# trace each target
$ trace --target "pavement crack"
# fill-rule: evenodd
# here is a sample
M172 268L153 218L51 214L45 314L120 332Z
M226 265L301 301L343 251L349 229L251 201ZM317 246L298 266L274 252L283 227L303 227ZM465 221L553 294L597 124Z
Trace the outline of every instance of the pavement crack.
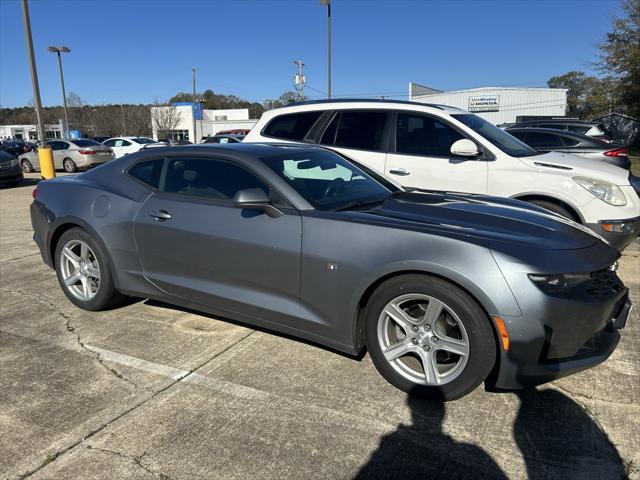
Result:
M106 364L100 353L90 350L83 341L76 327L72 324L72 320L71 316L61 310L53 303L46 299L34 294L27 294L26 292L19 290L2 290L2 293L17 294L29 298L34 298L64 320L66 330L75 337L77 343L82 349L90 354L104 369L117 378L129 384L135 388L150 391L148 388L140 386L130 379L126 377L114 368Z
M39 255L39 253L33 253L35 254L31 254L13 258L3 261L5 262L0 263L0 266L3 266L9 263L14 261Z
M139 455L138 456L128 455L118 451L107 449L102 448L90 445L87 445L86 448L90 450L94 450L113 455L117 456L124 459L132 461L136 465L152 475L162 480L175 480L171 476L154 470L149 466L144 464L142 460L147 455L146 451Z

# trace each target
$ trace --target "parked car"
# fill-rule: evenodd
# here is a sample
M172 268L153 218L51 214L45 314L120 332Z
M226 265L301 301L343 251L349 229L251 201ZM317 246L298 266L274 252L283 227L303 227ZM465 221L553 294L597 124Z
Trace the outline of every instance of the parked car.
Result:
M242 142L263 142L267 141L302 142L325 145L409 187L487 194L520 199L538 205L591 228L621 250L637 237L640 230L640 199L630 184L628 171L594 160L556 152L541 154L503 130L475 115L458 108L412 102L384 100L332 100L301 103L265 112Z
M115 158L114 153L110 148L90 139L58 139L46 141L48 145L52 150L53 160L55 169L62 169L70 173L80 170L88 169L111 160ZM19 161L23 172L28 173L40 170L38 151L31 151L20 156Z
M114 151L116 158L133 153L145 148L160 146L166 145L150 138L144 137L124 136L126 137L117 137L111 138L103 142L103 145L109 147Z
M0 185L8 187L17 186L23 179L23 174L15 154L2 150L0 150Z
M404 391L433 398L458 399L485 381L488 388L518 388L555 379L599 364L614 351L631 307L628 291L614 272L620 253L591 231L536 206L515 200L476 195L404 190L374 172L322 147L238 143L150 149L115 161L70 180L61 178L39 182L31 208L34 237L45 263L55 269L62 290L71 302L87 311L112 307L125 294L160 300L287 333L354 355L367 348L379 372L391 383Z
M246 135L249 133L250 129L229 129L227 130L222 130L217 132L216 135Z
M592 137L571 132L554 129L511 127L505 130L540 153L547 153L553 151L568 153L601 161L629 170L631 165L628 155L628 151L625 146L612 144Z
M212 137L207 138L203 143L237 143L241 142L245 138L245 134L219 134Z
M0 149L16 156L26 153L32 150L30 145L21 140L4 140L0 142Z
M555 118L557 119L535 120L516 123L513 127L524 128L547 128L565 131L572 132L592 137L607 142L611 142L611 138L604 124L600 122L590 122L577 119L563 118Z

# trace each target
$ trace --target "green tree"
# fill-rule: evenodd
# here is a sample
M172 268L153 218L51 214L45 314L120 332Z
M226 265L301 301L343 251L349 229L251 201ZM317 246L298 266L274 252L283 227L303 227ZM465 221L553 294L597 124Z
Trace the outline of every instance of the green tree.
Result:
M640 0L625 0L623 4L624 17L613 19L613 31L607 33L605 41L599 45L601 53L598 67L604 74L612 78L615 83L618 97L624 110L633 117L640 119Z
M566 116L575 118L588 119L608 112L615 101L615 82L609 79L603 79L596 77L587 75L583 72L579 71L572 71L565 74L550 78L547 83L550 88L564 88L568 89L567 96L567 107Z

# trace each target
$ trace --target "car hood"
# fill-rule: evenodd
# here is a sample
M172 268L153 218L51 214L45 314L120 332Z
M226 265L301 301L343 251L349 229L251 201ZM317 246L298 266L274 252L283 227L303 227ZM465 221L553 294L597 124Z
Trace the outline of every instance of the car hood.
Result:
M584 176L606 181L618 185L629 185L628 177L629 173L627 170L601 161L571 154L556 152L549 152L549 153L527 157L522 157L518 160L531 167L545 169L552 169L558 172L565 172L571 176Z
M425 230L435 234L459 237L466 239L478 239L488 246L497 242L517 243L536 248L559 250L588 248L603 240L590 230L576 223L558 216L538 207L517 200L479 195L424 191L420 190L400 194L388 199L382 204L369 210L358 212L361 217L374 217L378 222L382 221L391 227Z

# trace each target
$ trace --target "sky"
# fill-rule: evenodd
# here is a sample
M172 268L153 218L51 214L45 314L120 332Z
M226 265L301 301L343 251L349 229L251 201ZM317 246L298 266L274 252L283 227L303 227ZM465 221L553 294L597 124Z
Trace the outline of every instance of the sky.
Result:
M261 102L293 89L294 59L304 61L307 81L306 96L323 99L327 90L327 10L318 0L29 0L35 54L43 105L60 105L62 100L56 56L46 50L49 45L67 45L72 51L62 57L67 93L74 92L88 104L141 103L166 100L179 91L191 91L191 68L196 66L198 92L208 89ZM333 96L407 98L409 81L445 90L490 86L521 86L544 87L550 77L578 69L593 74L592 62L598 59L596 46L610 29L612 16L622 13L619 0L400 1L332 0ZM33 99L20 1L0 0L0 106L7 107L23 106Z

